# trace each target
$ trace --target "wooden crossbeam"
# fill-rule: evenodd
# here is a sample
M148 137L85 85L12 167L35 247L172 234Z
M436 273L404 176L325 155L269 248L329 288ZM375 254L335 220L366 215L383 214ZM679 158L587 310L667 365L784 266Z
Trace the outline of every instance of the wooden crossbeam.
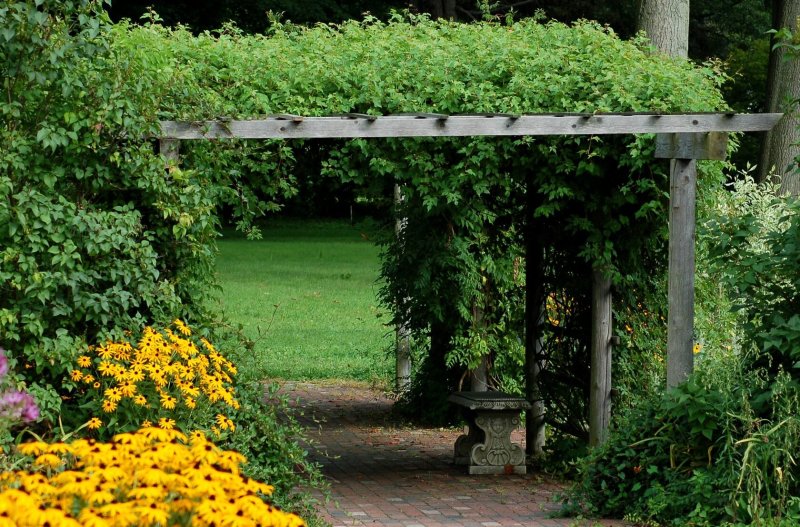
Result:
M479 115L457 115L446 117L436 114L419 114L403 116L363 117L353 115L332 117L281 116L255 120L215 120L194 122L180 121L162 121L160 138L179 139L219 139L232 138L255 139L352 138L489 136L605 135L610 134L729 132L765 131L771 129L783 114L751 114L700 113L696 114L609 114L493 116Z

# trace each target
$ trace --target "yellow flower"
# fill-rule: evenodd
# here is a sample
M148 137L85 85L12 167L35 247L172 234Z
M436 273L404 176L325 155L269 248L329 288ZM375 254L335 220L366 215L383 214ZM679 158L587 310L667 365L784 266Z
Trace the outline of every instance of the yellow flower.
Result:
M120 389L116 387L112 387L114 388L109 388L105 390L104 394L107 400L116 403L120 401L122 397L122 393Z
M148 403L146 397L143 395L139 394L134 397L134 403L137 405L142 406L146 406Z
M158 426L163 429L166 430L173 430L175 425L175 420L161 417L159 420Z
M52 468L56 468L63 464L63 460L59 456L52 454L42 454L35 459L34 464L40 466Z
M173 324L180 333L185 336L191 336L191 331L184 323L184 322L179 319L174 319Z
M228 427L227 420L226 416L225 416L221 414L217 414L215 419L217 424L221 430L226 430Z
M70 376L72 380L77 382L82 380L83 376L83 373L79 370L76 369L71 372Z
M100 346L97 350L97 355L102 359L108 359L112 357L113 352L108 345L104 346Z
M102 408L104 412L109 413L113 412L115 411L117 407L117 403L109 400L105 399L102 404Z
M697 342L693 344L693 353L696 354L700 353L700 352L702 349L702 344Z
M87 374L82 378L83 382L87 384L91 384L95 382L95 378L91 374Z
M114 370L115 370L114 366L111 362L107 360L102 360L97 369L97 371L103 376L113 376Z
M88 421L87 426L90 430L94 430L100 428L101 424L102 426L102 421L98 418L97 417L93 417Z
M170 410L175 408L177 399L165 393L161 395L161 406L166 409Z
M152 427L152 423L148 420L146 420L141 423L141 428L150 428Z
M92 362L91 358L87 356L83 355L78 358L77 361L78 366L85 368L87 368L91 366Z

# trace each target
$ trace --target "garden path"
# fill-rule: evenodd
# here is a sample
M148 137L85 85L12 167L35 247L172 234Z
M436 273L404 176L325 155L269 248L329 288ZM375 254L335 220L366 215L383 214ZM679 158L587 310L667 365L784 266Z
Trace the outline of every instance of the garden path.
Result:
M380 391L352 385L287 382L281 390L303 411L300 420L308 429L313 445L310 449L311 458L321 464L323 472L331 484L333 501L319 505L320 515L334 526L415 527L490 527L623 526L623 522L608 520L580 521L573 519L551 517L560 506L552 500L565 486L550 478L537 474L501 476L469 476L464 468L452 465L453 446L460 430L412 427L397 424L391 413L392 400ZM513 436L516 442L524 445L524 433L519 429Z

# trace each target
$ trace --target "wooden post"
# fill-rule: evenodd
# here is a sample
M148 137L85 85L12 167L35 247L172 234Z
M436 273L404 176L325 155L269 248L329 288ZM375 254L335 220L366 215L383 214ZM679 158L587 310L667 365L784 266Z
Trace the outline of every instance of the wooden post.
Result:
M705 134L698 133L678 134L661 134L657 137L655 158L671 158L670 171L668 302L667 370L667 387L672 387L684 381L693 370L695 244L697 159L707 159L724 160L727 152L727 133L712 132Z
M396 329L396 343L395 347L396 361L396 392L401 393L407 390L411 377L410 331L405 320L401 320ZM395 232L398 242L402 243L403 230L406 222L406 218L401 218L399 212L396 216ZM399 184L394 184L394 201L398 213L403 200L401 188Z
M693 370L694 277L695 269L695 235L696 161L692 159L673 159L671 163L670 178L669 239L668 317L667 354L667 387L672 387L684 381Z
M169 164L177 165L179 161L180 145L180 140L176 139L171 139L161 138L159 141L159 153L165 157Z
M532 176L529 172L526 184L525 271L526 287L525 310L525 374L526 398L532 407L526 411L526 454L530 457L540 457L543 453L545 438L545 406L539 383L539 376L544 367L542 332L545 314L543 277L544 259L543 248L538 241L536 231L537 227L534 213L536 205L534 197Z
M590 446L594 447L606 442L611 413L612 333L612 304L611 281L600 269L594 269L592 287L592 324L591 353L589 427Z

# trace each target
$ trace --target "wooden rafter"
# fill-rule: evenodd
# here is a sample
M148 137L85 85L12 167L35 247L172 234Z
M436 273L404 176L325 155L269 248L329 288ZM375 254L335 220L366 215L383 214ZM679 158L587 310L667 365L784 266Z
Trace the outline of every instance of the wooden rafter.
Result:
M251 120L162 121L160 138L168 139L222 139L226 138L263 139L427 137L484 136L531 136L663 133L742 132L770 130L783 114L743 114L721 113L671 114L636 114L547 114L512 116L506 115L457 115L423 114L384 116L378 117L355 114L329 117L277 116Z
M687 114L618 113L614 114L454 115L422 113L386 116L356 114L322 117L308 117L285 114L250 120L162 121L160 138L162 151L170 162L178 162L178 141L183 140L212 139L326 139L410 137L603 135L657 133L656 158L671 158L670 191L670 208L668 358L668 386L679 384L691 372L694 307L694 250L696 159L724 159L727 148L727 132L769 131L780 120L782 114L691 113ZM590 436L592 445L598 445L606 439L611 407L611 365L612 343L611 281L596 269L593 276L592 366L590 408ZM530 337L526 337L526 381L529 399L536 409L528 417L527 435L529 449L538 440L531 424L542 420L541 400L535 400L531 385L540 366L536 357L537 338L534 333L541 307L530 303L530 296L525 308ZM536 255L538 250L529 232L527 243L528 254Z

